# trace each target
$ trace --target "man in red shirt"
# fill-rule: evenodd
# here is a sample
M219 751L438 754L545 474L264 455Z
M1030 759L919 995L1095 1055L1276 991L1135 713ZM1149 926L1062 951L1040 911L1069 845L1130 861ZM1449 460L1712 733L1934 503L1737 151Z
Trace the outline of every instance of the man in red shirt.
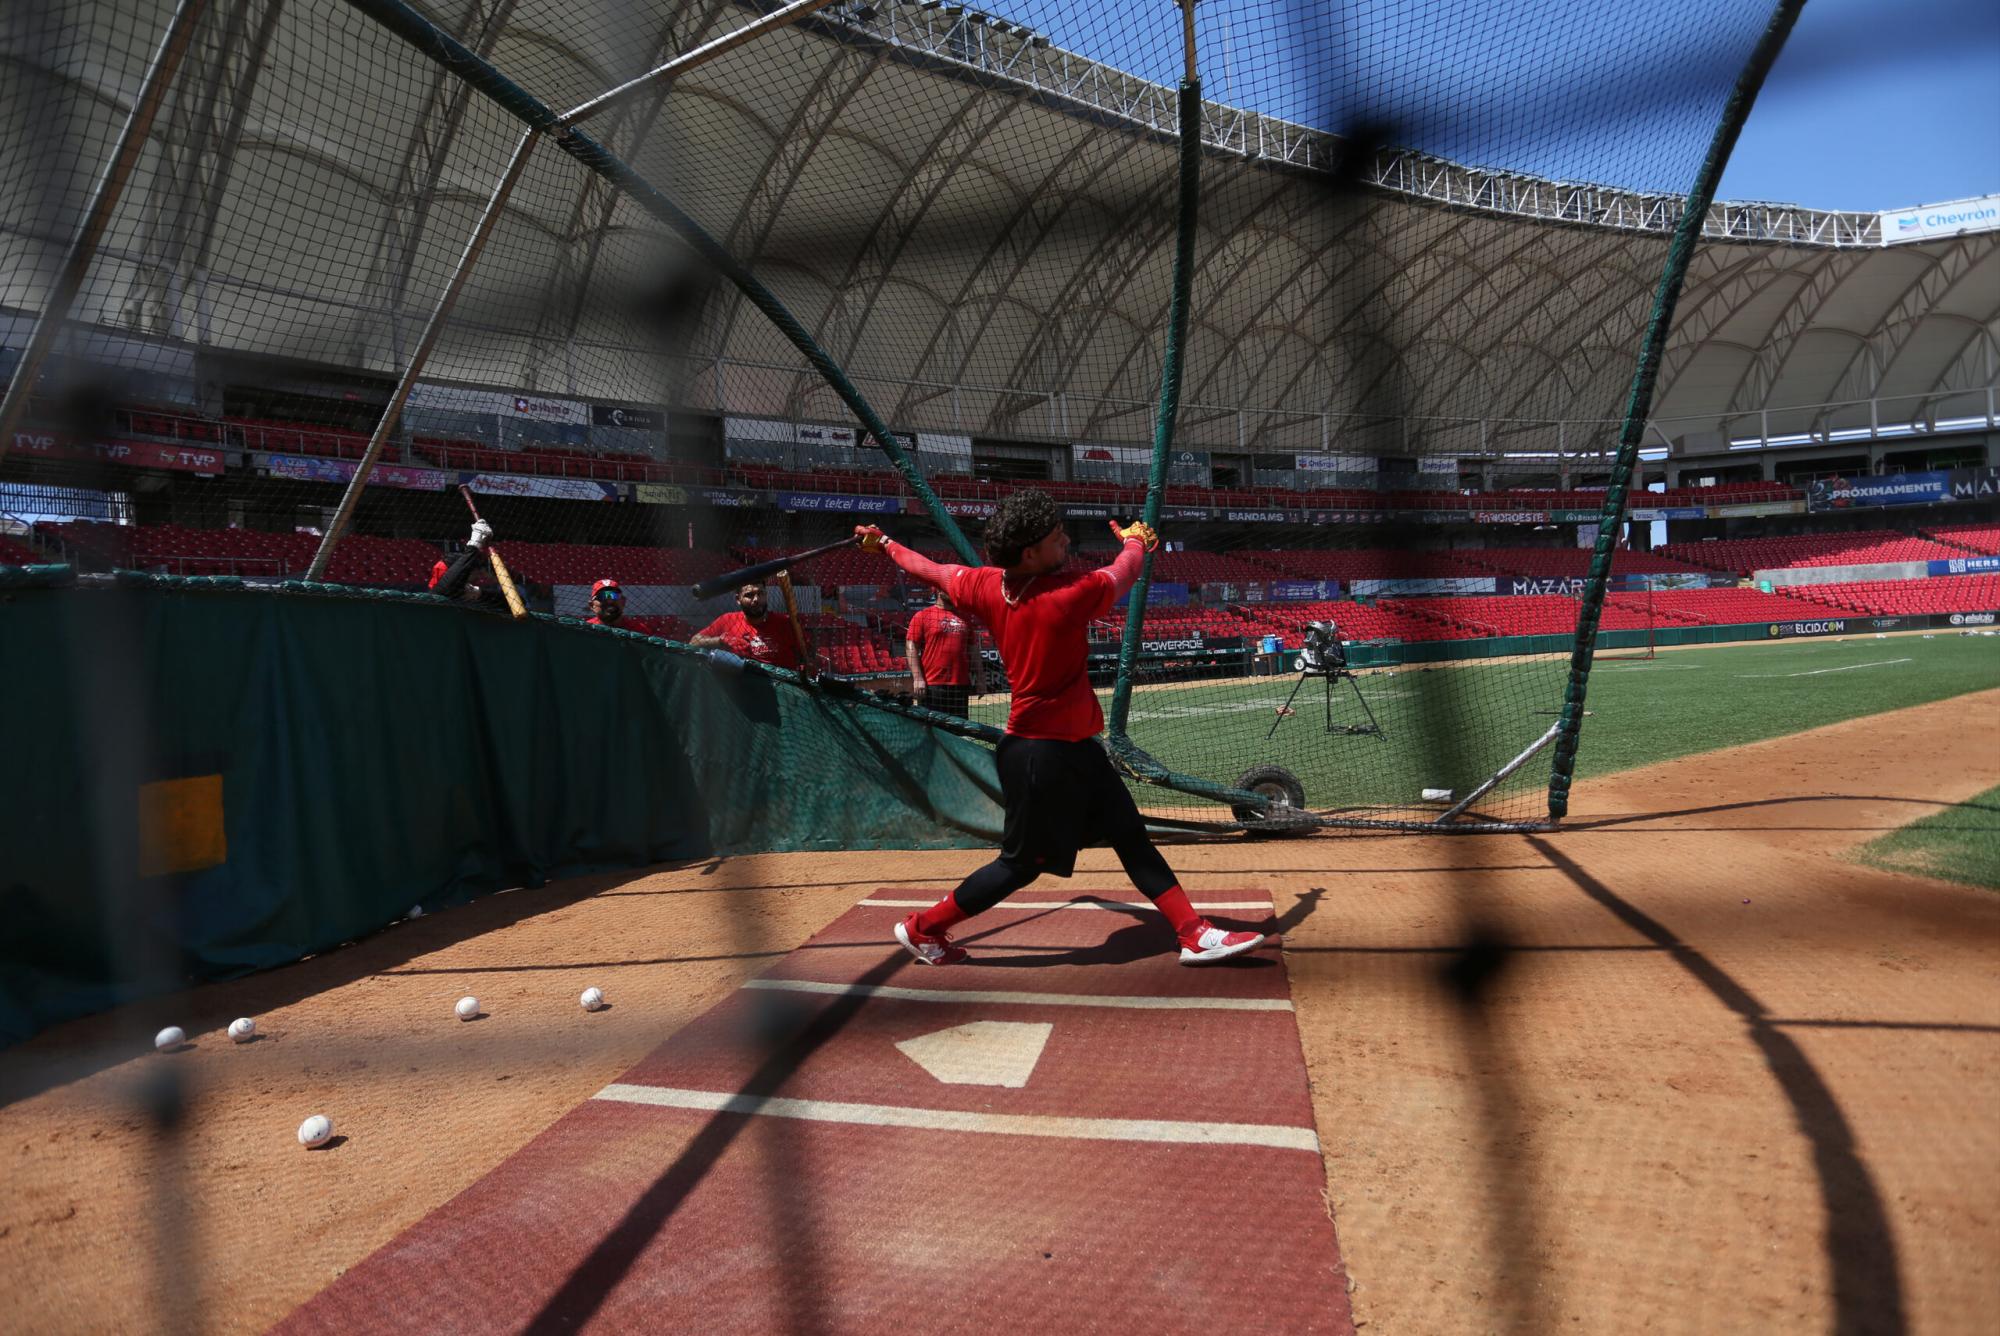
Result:
M1001 853L928 910L910 915L894 930L898 941L925 965L953 965L968 955L948 935L955 924L984 911L1044 873L1069 877L1080 848L1108 843L1135 885L1162 911L1178 935L1182 964L1203 964L1251 951L1265 940L1261 934L1220 930L1196 913L1169 866L1149 838L1135 803L1096 736L1104 724L1101 709L1087 677L1087 628L1091 619L1105 615L1138 578L1146 548L1158 540L1143 523L1119 530L1124 549L1113 566L1084 573L1063 573L1070 541L1055 503L1043 492L1029 489L1009 494L988 524L985 537L990 566L939 565L885 536L878 527L856 526L864 550L883 551L905 572L944 592L957 608L981 620L993 635L1013 690L1010 717L995 756L1006 813Z
M718 617L688 642L693 648L722 648L741 657L796 671L801 668L800 630L787 618L772 618L767 605L764 585L750 582L737 590L737 610Z
M907 630L906 653L912 676L912 687L926 708L967 718L969 701L976 683L983 689L983 662L977 657L977 632L956 613L943 589L938 591L935 604L916 613Z

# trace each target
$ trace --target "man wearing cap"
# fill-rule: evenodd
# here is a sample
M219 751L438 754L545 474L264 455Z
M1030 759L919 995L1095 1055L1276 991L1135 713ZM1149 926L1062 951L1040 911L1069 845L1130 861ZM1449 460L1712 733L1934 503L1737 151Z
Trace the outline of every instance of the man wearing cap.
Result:
M624 598L622 589L614 579L598 579L591 587L591 596L588 608L590 615L586 624L618 627L624 612Z
M775 618L770 615L763 583L751 582L739 587L736 596L737 610L723 614L690 639L689 646L699 649L721 648L742 658L796 671L801 667L801 630L787 618Z

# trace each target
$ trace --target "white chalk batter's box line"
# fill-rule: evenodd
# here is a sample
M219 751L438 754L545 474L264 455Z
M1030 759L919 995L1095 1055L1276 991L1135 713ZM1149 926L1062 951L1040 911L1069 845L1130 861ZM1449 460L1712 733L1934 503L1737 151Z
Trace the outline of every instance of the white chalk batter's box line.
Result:
M1321 1153L1315 1129L1285 1125L1001 1114L790 1098L618 1083L597 1092L593 1099L706 1112L745 1114L842 1124L1064 1139L1195 1145L1267 1147Z
M783 978L752 978L741 986L746 989L799 992L833 996L851 996L926 1003L1078 1007L1154 1010L1222 1010L1268 1012L1293 1012L1290 998L1258 998L1047 993L1003 990L945 989L921 989L887 985L850 984Z
M1100 910L1153 909L1149 901L1086 901L1040 902L1006 900L992 908L1028 911L1066 909ZM1193 908L1205 911L1253 911L1274 912L1274 905L1269 900L1249 902L1193 902ZM856 902L862 907L927 908L938 902L934 899L924 900L868 898Z

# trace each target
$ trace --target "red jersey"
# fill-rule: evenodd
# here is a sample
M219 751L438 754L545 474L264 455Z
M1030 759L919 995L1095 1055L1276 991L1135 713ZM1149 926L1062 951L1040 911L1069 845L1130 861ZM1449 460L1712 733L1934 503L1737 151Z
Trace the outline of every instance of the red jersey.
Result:
M797 671L801 665L797 636L789 619L768 612L761 627L754 626L741 611L731 611L718 618L697 634L706 637L721 637L729 651L741 657Z
M1003 589L1004 573L999 567L948 567L946 591L952 602L982 621L993 635L1012 688L1012 704L1006 732L1020 737L1074 741L1095 737L1104 725L1102 710L1087 677L1087 624L1111 610L1119 589L1108 570L1041 575L1012 590Z
M970 660L975 636L974 629L948 607L934 605L921 610L911 619L907 637L917 648L921 673L927 684L940 686L971 686Z

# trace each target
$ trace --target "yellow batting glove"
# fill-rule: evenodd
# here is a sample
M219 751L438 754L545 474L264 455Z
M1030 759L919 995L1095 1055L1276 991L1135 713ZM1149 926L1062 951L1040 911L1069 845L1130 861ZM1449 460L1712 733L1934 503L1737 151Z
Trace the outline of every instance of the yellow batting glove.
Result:
M854 534L860 541L860 545L864 551L879 553L885 551L886 535L878 526L855 526Z
M1110 526L1121 541L1139 540L1148 551L1156 549L1159 542L1159 537L1152 527L1142 521L1136 521L1129 526L1121 527L1114 520Z

